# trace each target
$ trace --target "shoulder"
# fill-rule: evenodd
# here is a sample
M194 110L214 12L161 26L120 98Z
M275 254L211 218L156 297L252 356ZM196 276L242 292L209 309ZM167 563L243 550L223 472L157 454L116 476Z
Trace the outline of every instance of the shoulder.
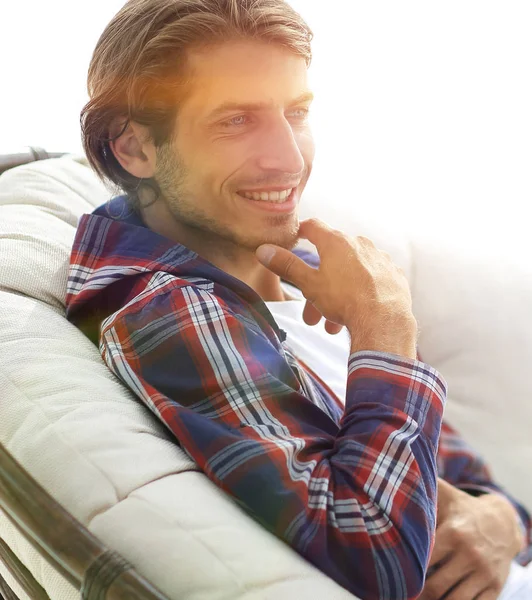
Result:
M101 205L91 213L96 216L104 217L111 220L123 222L138 226L145 227L146 226L139 213L134 208L127 195L121 195L110 198L105 204Z

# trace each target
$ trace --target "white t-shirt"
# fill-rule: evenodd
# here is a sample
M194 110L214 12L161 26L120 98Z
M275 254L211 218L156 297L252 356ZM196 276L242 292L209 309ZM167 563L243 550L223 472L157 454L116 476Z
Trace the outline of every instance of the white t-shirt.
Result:
M347 382L347 363L350 351L350 337L345 327L340 333L333 335L326 332L324 326L324 318L316 326L309 326L303 320L302 315L305 301L301 291L289 284L282 282L282 289L295 300L272 302L265 302L278 325L287 335L286 343L296 357L302 361L326 383L344 405Z

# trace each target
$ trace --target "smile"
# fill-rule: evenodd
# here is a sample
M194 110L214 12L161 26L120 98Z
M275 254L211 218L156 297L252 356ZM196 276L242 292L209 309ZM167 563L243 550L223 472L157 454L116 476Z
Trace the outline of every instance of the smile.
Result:
M236 193L249 207L262 213L290 214L295 211L299 200L298 188L296 187L290 189L272 192L265 191L247 192L242 191Z
M268 191L245 192L245 191L237 192L241 195L251 200L271 202L280 203L284 202L289 197L291 193L294 188L290 188L285 190L268 192Z

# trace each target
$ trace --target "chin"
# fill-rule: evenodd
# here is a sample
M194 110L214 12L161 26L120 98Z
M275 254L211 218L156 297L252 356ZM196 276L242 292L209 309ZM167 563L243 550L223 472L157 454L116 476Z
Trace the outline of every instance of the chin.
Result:
M287 231L281 232L278 231L269 235L262 236L253 243L253 252L262 244L272 244L286 249L291 250L297 245L298 239L298 227L296 227Z

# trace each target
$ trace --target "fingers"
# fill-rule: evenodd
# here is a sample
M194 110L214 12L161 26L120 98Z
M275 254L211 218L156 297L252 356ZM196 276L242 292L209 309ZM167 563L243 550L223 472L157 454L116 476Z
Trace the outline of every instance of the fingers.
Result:
M467 578L454 588L451 593L444 597L447 600L477 600L481 593L485 594L491 591L489 587L486 587L486 582L482 577L475 575ZM496 600L497 595L491 597Z
M449 536L445 535L445 529L439 532L437 528L436 533L435 541L429 563L429 567L434 566L443 561L448 559L451 554L453 550L452 544Z
M345 235L342 231L334 229L324 222L316 218L310 218L300 223L298 234L299 238L307 239L316 246L320 255L322 250L331 239L333 237L339 237L345 239L349 238L361 247L376 249L372 240L364 236L360 235L352 237ZM389 254L379 250L383 255L393 262Z
M318 253L322 249L333 230L327 224L320 220L315 218L311 218L301 222L299 228L298 237L309 240L318 249Z
M471 568L464 568L463 559L456 553L452 558L438 567L427 579L420 600L439 600L444 597L448 600L445 594L461 581L469 578L472 572ZM467 600L464 595L460 600ZM473 600L474 596L469 599L468 600ZM485 588L484 584L481 589Z
M322 317L322 313L310 302L307 299L303 312L303 319L306 324L313 326L319 323ZM325 322L325 328L326 332L332 335L338 334L343 328L343 325L327 320Z
M322 316L321 312L310 302L307 299L303 312L303 319L305 323L312 326L317 324L321 320Z
M474 599L477 600L497 600L499 597L499 592L494 589L490 588L485 590Z
M343 325L327 320L326 319L325 328L325 329L329 334L334 335L338 334L343 328Z
M290 251L281 247L268 244L263 244L256 249L256 258L266 267L283 279L293 284L301 290L306 297L308 292L309 285L317 271L308 265L300 258Z

